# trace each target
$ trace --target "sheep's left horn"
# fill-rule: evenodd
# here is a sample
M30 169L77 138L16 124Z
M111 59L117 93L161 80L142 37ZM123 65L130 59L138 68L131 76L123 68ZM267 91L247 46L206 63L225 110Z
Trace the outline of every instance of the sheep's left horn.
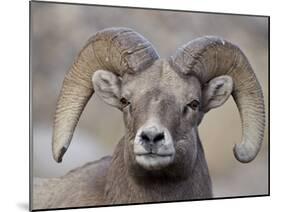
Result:
M243 136L242 143L235 145L234 152L236 159L242 162L249 162L255 158L260 149L264 137L265 119L264 102L261 87L256 77L248 60L241 50L238 47L231 43L218 37L212 36L206 36L194 40L180 48L172 59L172 64L178 67L183 72L187 74L191 72L197 75L200 80L204 83L208 82L213 78L222 75L228 75L232 77L234 84L232 95L236 103L239 110L242 123Z
M126 73L133 73L145 69L150 66L153 62L159 58L157 53L149 42L143 37L131 29L125 28L110 28L99 32L89 40L85 46L80 52L74 63L65 77L58 101L54 120L53 139L52 147L53 151L53 157L57 162L61 162L62 158L68 147L72 139L73 133L82 112L89 99L94 92L91 79L94 72L99 69L103 69L114 72L117 76L122 76Z

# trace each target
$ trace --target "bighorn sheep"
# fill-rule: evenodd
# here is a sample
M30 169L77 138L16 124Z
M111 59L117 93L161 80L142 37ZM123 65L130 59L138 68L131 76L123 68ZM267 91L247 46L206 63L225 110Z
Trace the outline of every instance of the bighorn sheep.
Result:
M52 149L54 158L57 162L61 162L64 154L70 144L73 133L83 109L94 92L108 104L120 109L123 113L126 132L117 145L114 154L71 171L66 175L60 178L35 180L34 201L34 208L53 208L151 202L211 198L212 194L212 187L207 165L198 132L198 127L204 115L211 109L222 105L231 94L235 101L239 110L242 122L243 134L242 143L235 145L233 151L237 160L244 163L252 161L259 151L263 140L265 121L264 102L261 87L246 57L238 47L227 41L215 36L207 36L198 38L188 43L177 50L176 54L168 59L160 59L153 47L145 38L131 29L125 28L110 28L99 32L91 38L79 54L64 80L61 92L57 104L54 125Z

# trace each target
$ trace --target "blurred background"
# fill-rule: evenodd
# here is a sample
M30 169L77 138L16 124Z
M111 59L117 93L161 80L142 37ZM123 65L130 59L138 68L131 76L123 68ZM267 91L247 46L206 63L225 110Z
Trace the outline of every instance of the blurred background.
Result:
M70 170L87 162L95 160L112 153L115 146L124 133L124 127L121 114L117 109L109 107L94 95L84 110L77 127L71 144L61 164L57 164L53 159L51 150L52 124L57 98L65 75L79 51L90 37L98 31L108 27L121 26L133 28L144 36L154 45L161 57L169 57L181 45L199 36L208 35L215 35L220 36L238 45L247 56L261 84L265 98L266 112L268 108L268 19L264 17L213 14L152 10L61 4L32 2L31 15L31 65L32 93L33 149L33 177L52 177L64 175ZM206 115L199 128L201 138L204 148L213 184L214 197L255 195L256 194L268 194L268 129L267 124L263 145L260 153L254 161L248 164L241 164L234 158L232 150L234 144L241 141L241 130L239 114L232 97L221 107L211 111Z

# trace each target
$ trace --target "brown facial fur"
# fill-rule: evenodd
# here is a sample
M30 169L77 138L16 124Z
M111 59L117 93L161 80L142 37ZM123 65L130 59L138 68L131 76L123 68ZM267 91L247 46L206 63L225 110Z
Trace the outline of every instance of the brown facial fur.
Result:
M123 109L124 115L124 121L127 129L128 141L125 145L126 156L133 173L139 176L165 173L166 176L171 175L179 177L186 177L192 170L196 159L198 140L197 126L200 120L200 115L199 108L195 110L185 106L193 100L201 101L201 86L198 79L194 76L190 75L185 76L172 68L166 60L159 60L148 69L136 75L126 75L123 77L122 96L131 103ZM162 125L168 129L173 139L176 152L175 156L175 160L173 164L160 171L148 173L136 164L133 149L133 140L138 129L147 121L153 117L159 119Z
M164 60L159 60L148 69L136 75L126 75L123 77L122 96L126 98L131 103L130 107L126 107L124 110L125 116L125 123L129 125L126 127L131 129L130 121L134 123L134 130L138 129L149 117L154 116L160 118L162 124L164 122L167 128L171 127L172 131L173 125L164 119L170 115L178 115L179 120L182 116L182 111L185 105L189 103L193 100L201 101L201 86L198 79L192 75L184 76L171 68L168 62ZM186 118L191 120L195 120L194 113L189 113ZM126 116L127 112L133 114L133 118ZM183 127L186 129L187 126Z

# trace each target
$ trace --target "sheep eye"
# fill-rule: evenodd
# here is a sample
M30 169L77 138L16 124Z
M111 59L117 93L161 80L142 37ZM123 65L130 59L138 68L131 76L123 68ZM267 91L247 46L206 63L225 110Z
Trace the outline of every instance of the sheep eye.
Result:
M188 104L186 105L189 107L193 110L196 110L199 106L200 105L199 101L195 100L192 101Z
M123 96L120 100L120 104L121 103L123 107L125 107L131 103L125 98Z

